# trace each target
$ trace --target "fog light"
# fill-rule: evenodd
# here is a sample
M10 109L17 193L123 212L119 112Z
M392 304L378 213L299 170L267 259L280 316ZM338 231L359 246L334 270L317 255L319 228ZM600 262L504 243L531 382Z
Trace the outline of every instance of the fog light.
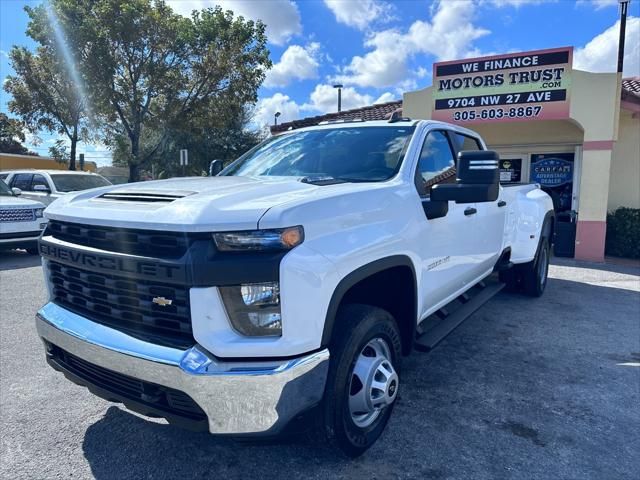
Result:
M246 306L262 306L269 305L273 306L279 304L279 284L276 282L269 282L271 283L241 285L241 295Z
M239 333L246 336L282 336L282 327L279 292L279 282L270 282L269 283L249 284L237 286L219 287L220 293L232 327Z

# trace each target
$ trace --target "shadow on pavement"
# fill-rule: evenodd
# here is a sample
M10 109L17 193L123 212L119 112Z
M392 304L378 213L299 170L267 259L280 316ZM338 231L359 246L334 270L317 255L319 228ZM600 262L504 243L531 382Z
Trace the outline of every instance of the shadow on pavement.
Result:
M84 454L90 465L93 476L99 480L153 478L221 478L225 479L264 478L286 478L291 463L298 464L301 459L307 459L312 464L321 464L323 468L332 468L349 463L346 459L337 457L326 446L314 444L302 437L292 440L253 442L249 443L239 442L229 438L215 437L207 433L193 433L168 424L147 420L118 407L113 406L108 408L104 417L89 427L86 432L83 444Z
M0 271L10 270L34 267L41 265L41 257L38 255L31 255L22 250L12 250L8 251L0 251Z

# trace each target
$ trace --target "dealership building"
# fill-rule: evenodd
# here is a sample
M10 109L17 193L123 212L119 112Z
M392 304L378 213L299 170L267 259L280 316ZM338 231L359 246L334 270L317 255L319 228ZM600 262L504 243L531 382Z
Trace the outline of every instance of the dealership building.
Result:
M567 47L554 49L437 63L433 67L433 85L426 88L405 93L402 101L393 102L293 121L271 127L272 134L315 124L323 121L387 119L393 111L401 110L403 116L415 119L435 119L463 125L481 134L489 148L497 151L501 158L501 180L504 184L537 182L552 196L558 220L573 224L569 230L571 246L569 255L581 260L604 261L607 212L622 206L640 209L640 77L623 79L620 73L591 73L572 69L573 48Z

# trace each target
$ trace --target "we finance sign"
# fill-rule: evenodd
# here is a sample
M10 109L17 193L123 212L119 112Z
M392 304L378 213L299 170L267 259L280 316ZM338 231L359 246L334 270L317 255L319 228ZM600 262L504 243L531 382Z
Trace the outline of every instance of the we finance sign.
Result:
M434 101L432 119L454 123L495 122L534 120L564 119L569 117L571 72L573 47L561 48L526 52L456 61L434 63L433 97Z

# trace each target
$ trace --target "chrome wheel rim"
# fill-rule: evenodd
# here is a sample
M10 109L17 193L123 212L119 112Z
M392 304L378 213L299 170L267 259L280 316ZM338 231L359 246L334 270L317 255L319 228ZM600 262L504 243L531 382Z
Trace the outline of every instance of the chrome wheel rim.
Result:
M363 428L368 427L374 423L383 411L395 401L399 385L398 376L391 362L392 358L390 348L385 340L379 337L373 339L366 344L357 357L351 377L349 389L349 411L352 419L356 426Z

